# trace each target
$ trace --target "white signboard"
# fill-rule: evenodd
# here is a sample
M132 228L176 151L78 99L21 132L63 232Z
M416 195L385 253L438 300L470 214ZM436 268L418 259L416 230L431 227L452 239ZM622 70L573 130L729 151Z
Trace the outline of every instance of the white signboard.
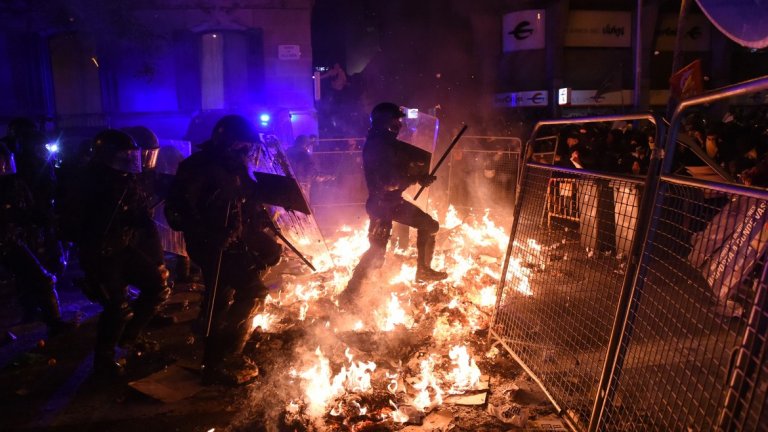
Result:
M565 36L565 46L574 47L631 47L631 13L622 11L584 11L576 10L570 12Z
M524 107L547 106L548 102L548 91L544 90L537 90L533 91L512 92L506 93L497 93L494 98L494 106L499 107Z
M574 106L597 105L607 106L616 105L631 105L633 102L633 95L632 90L610 91L612 92L599 93L595 90L571 90L571 105Z
M301 54L300 45L278 45L278 59L283 60L297 60L301 58Z
M682 50L687 51L708 51L710 48L710 32L711 26L704 15L696 14L690 14L686 16L683 31ZM663 14L656 31L656 49L660 51L673 51L677 32L678 16L675 14Z
M509 13L504 15L502 25L503 52L509 52L521 50L540 49L545 47L545 10L525 10Z

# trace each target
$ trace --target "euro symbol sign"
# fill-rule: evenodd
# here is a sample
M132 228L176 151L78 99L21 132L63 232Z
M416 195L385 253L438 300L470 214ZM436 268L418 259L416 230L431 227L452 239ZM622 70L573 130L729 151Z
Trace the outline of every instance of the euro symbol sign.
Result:
M512 31L507 33L511 35L517 40L523 40L531 36L534 30L530 27L531 23L524 20L519 23Z
M528 98L532 103L537 104L542 103L543 101L543 96L541 92L538 92Z

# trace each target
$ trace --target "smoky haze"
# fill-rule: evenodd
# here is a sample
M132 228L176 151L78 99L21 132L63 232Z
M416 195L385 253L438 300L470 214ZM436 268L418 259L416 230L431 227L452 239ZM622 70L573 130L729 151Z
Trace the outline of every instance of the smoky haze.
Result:
M426 0L417 2L396 0L390 1L318 0L316 4L313 31L314 62L318 66L329 66L339 62L346 69L354 95L353 99L360 111L366 113L378 102L385 100L426 110L437 107L437 116L447 125L464 122L478 126L491 119L490 107L500 49L499 24L497 18L490 26L482 9L489 6L474 6L465 1Z

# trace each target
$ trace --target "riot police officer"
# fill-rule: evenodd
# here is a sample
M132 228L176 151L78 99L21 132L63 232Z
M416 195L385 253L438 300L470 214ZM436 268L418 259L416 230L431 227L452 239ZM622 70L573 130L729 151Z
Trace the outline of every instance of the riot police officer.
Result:
M16 159L18 175L30 189L33 195L35 219L35 225L29 245L42 262L46 269L57 277L62 276L67 261L56 231L53 205L56 186L56 176L54 170L54 164L57 150L42 131L34 130L28 130L18 136L16 141L19 152Z
M382 266L393 223L395 221L417 229L417 263L416 282L443 280L448 273L432 269L431 264L435 247L435 239L439 226L438 222L415 205L403 199L402 194L406 188L417 183L426 187L435 181L435 177L425 173L428 168L415 166L426 162L413 159L410 154L413 146L397 139L398 134L402 126L401 119L406 115L395 103L385 102L375 106L370 115L371 124L363 150L363 168L369 195L366 204L366 211L370 218L369 231L370 248L365 252L355 269L351 278L341 296L342 301L354 301L358 295L361 285L367 278L370 272Z
M264 232L267 221L257 185L251 180L249 171L259 150L260 140L251 123L242 116L226 115L215 124L210 140L200 146L201 150L181 162L171 186L164 213L171 227L183 232L190 259L201 267L206 288L206 328L207 336L203 361L203 383L241 384L257 375L259 370L254 363L241 353L252 329L250 319L258 302L266 296L267 290L261 279L263 271L278 262L282 250L280 244Z
M82 222L77 241L80 248L80 262L86 275L85 294L103 307L98 325L94 364L96 374L107 375L123 372L115 360L115 349L118 344L123 347L140 350L142 342L141 333L170 293L167 283L168 272L164 266L162 248L155 224L151 218L146 197L141 191L136 177L141 171L141 151L132 138L123 131L108 129L98 133L93 142L93 155L85 170L79 194L82 212L79 218ZM129 304L127 290L129 284L141 290L137 299Z
M142 188L151 201L155 201L157 196L155 169L158 157L160 147L158 138L152 130L144 126L131 126L120 129L124 132L131 136L141 151L141 173L137 175Z
M49 335L55 335L71 327L72 325L62 320L59 302L55 287L56 278L43 267L37 257L26 243L37 215L33 210L34 206L32 194L28 187L18 176L13 155L4 145L0 144L0 264L13 274L20 297L21 304L27 316L31 315L39 309L42 313L44 322L48 325Z

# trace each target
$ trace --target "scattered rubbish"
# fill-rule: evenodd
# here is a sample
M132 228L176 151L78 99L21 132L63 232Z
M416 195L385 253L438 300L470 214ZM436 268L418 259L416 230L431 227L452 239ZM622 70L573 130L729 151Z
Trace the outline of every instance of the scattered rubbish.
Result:
M487 412L501 421L508 424L523 428L526 427L529 417L529 413L528 409L516 404L507 404L497 407L492 404L488 404Z
M201 390L200 379L198 375L184 368L175 365L171 365L163 370L136 381L130 382L128 385L140 392L165 403L172 403L184 399L193 395Z
M561 431L566 431L568 430L561 419L554 415L547 415L549 416L542 417L535 420L530 420L528 427L535 430L538 429L544 430Z
M450 404L466 406L476 406L485 404L487 399L487 391L483 391L478 393L473 394L469 394L453 395L447 397L443 403Z
M445 432L449 430L454 416L448 410L440 410L429 414L423 421L422 425L418 426L413 425L404 427L401 431L406 432Z

